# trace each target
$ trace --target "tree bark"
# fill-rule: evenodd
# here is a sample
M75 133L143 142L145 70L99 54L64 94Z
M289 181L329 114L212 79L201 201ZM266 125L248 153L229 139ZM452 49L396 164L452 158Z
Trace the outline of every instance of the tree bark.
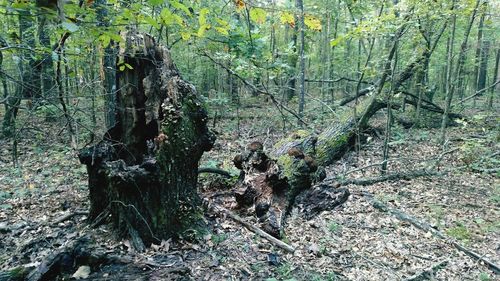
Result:
M48 10L42 8L37 16L38 26L38 39L40 44L44 49L44 51L40 62L41 74L40 78L42 87L42 97L50 99L55 91L54 71L50 38L47 22L48 18L47 17ZM41 1L37 0L37 4Z
M198 162L203 152L211 149L215 138L207 127L207 115L193 86L181 78L167 49L156 44L152 37L130 31L122 35L126 44L121 48L119 61L126 67L117 74L118 90L116 94L117 105L116 109L117 123L96 146L81 150L79 156L81 162L87 165L89 176L90 202L90 218L95 219L103 212L109 212L115 229L120 236L130 236L135 247L139 249L143 248L143 242L147 244L178 235L198 234L203 227L199 197L196 190L198 170Z
M304 9L303 0L296 0L296 6L300 13L299 23L300 33L300 43L301 41L300 50L300 88L299 103L298 114L302 119L304 110L305 100L305 56L304 52L305 44L305 38ZM299 119L298 124L302 125Z
M115 112L116 114L116 102L115 98L116 84L116 51L113 40L110 40L109 44L103 47L103 53L101 59L101 70L100 75L103 82L103 93L105 104L105 116L106 128L109 129L115 125L116 119ZM96 0L95 2L97 22L98 26L105 27L109 25L107 4L107 0Z

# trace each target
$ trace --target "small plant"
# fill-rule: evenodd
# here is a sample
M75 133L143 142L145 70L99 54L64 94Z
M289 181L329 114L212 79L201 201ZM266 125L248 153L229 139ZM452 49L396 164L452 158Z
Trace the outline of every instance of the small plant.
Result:
M482 281L488 281L492 280L488 273L484 272L481 272L479 275L479 280Z
M473 164L475 162L479 160L482 155L487 152L487 149L480 142L472 141L468 141L461 146L461 155L460 159L465 165L469 166Z
M329 223L328 228L331 233L335 233L339 231L340 231L341 226L336 222L332 221L334 222L330 222L330 225Z
M447 230L448 235L449 235L459 240L467 241L471 239L471 235L468 229L461 223L457 223L457 226L451 228Z
M225 241L228 237L229 236L225 233L220 233L222 234L212 234L211 239L212 242L217 245Z
M286 263L281 264L276 270L277 273L281 280L282 279L289 279L293 276L291 274L294 269L291 263L286 262Z

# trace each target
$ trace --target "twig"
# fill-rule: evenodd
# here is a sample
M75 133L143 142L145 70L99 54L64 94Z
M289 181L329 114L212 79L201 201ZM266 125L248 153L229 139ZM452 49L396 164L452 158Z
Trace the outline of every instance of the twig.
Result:
M226 215L237 222L241 224L251 231L255 233L264 238L273 244L289 252L293 253L295 250L293 247L281 241L276 238L265 232L261 229L249 223L240 217L229 210L221 206L217 206L213 204L209 206L212 210L218 213L222 213Z

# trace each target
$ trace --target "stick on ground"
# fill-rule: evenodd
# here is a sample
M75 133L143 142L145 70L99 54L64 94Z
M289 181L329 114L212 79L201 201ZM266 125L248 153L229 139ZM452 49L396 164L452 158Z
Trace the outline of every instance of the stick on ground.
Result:
M218 213L222 213L241 224L251 231L255 233L264 238L274 245L283 249L289 252L293 253L295 250L293 247L285 243L265 232L261 229L249 223L240 217L229 210L223 207L219 206L211 205L211 209Z

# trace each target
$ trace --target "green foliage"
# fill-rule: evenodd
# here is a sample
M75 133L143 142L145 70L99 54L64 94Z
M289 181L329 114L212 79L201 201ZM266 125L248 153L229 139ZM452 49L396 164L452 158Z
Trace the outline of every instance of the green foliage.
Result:
M457 223L455 227L450 228L446 231L448 235L462 241L467 242L472 238L472 236L469 230L466 226L461 223Z

